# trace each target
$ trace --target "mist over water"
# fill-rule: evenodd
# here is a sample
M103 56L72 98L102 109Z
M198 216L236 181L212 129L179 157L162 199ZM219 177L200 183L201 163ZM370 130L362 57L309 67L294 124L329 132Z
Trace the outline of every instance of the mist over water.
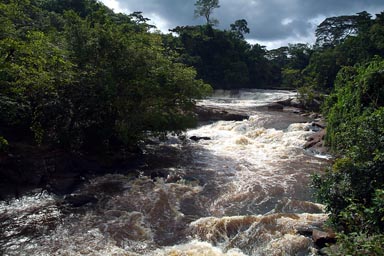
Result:
M241 121L220 121L202 125L186 132L185 139L170 137L168 141L150 144L145 148L146 162L138 171L143 174L138 177L121 173L109 174L91 179L76 191L76 195L96 197L96 201L80 207L71 207L62 203L63 199L47 193L27 195L22 198L0 203L0 254L9 255L216 255L312 255L314 250L311 239L304 235L309 229L322 226L327 217L323 212L322 206L311 202L310 175L321 172L328 163L326 159L316 157L303 150L306 137L314 133L308 129L311 120L289 112L271 112L255 109L255 107L294 96L293 92L279 91L246 90L237 92L217 91L214 96L199 103L201 105L241 109L252 114L249 119ZM192 136L205 137L210 139L196 141L188 140ZM151 173L162 174L151 177Z

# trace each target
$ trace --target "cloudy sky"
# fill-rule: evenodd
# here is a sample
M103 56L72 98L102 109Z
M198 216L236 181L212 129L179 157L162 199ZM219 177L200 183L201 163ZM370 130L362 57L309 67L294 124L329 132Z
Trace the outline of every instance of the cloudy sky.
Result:
M250 43L257 43L267 46L268 50L292 43L313 43L315 39L314 34L317 25L327 17L354 14L364 10L374 15L375 14L384 11L384 0L219 0L220 8L214 10L212 17L219 20L219 28L224 29L228 29L231 23L239 19L246 19L251 32L246 37ZM177 26L203 24L206 22L203 18L194 18L195 0L101 0L104 4L112 9L116 12L131 13L135 11L142 11L144 16L150 19L153 24L164 33L168 33L168 30Z

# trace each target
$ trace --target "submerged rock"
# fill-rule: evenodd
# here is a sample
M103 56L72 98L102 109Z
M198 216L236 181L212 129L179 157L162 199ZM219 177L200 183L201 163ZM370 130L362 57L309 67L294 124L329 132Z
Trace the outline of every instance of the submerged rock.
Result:
M209 137L202 136L204 137L197 136L192 136L191 135L190 140L192 140L196 142L197 142L201 140L211 140L211 138Z
M98 200L95 196L91 195L72 194L64 197L64 202L72 206L73 207L80 207L86 204L92 203L96 203Z

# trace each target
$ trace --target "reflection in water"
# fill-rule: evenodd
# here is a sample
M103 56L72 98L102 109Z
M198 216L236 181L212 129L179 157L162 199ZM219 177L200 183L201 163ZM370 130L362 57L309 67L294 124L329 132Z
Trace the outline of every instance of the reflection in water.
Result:
M326 159L318 158L307 153L302 148L306 137L312 134L307 123L290 113L254 111L251 119L240 121L222 121L208 124L187 132L186 137L197 136L209 137L209 140L191 141L172 138L167 142L146 146L147 166L140 170L144 175L137 178L122 174L109 174L92 179L75 192L74 198L92 198L89 203L79 207L68 205L66 200L44 193L0 203L0 253L7 255L304 255L311 254L312 240L305 235L313 228L321 227L327 216L322 213L322 206L311 202L309 183L311 174L319 172L328 163ZM233 104L245 108L292 95L287 92L270 92L240 91L236 100L222 91L219 100L209 99L201 104L224 104ZM159 173L155 179L150 173Z

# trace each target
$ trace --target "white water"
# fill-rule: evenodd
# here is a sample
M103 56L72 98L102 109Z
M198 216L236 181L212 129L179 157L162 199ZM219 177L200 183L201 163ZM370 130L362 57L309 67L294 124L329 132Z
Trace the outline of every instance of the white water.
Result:
M235 109L242 108L247 108L265 105L269 103L275 102L289 98L296 97L297 93L289 91L277 90L269 90L251 89L246 90L239 90L235 91L223 90L216 90L211 97L201 101L200 104L206 106L222 107Z
M252 109L253 116L243 121L221 121L205 125L187 132L186 136L207 136L211 140L183 141L173 137L166 143L146 147L148 166L138 170L144 172L153 171L165 173L168 177L153 180L146 176L136 178L123 174L110 174L94 178L75 192L81 195L93 195L99 199L97 203L76 208L60 205L61 199L45 193L27 196L20 199L0 203L1 232L0 237L0 254L9 255L200 255L310 255L315 253L311 239L302 234L315 227L320 228L327 217L322 211L322 205L313 204L309 186L311 174L320 172L328 162L307 153L302 149L306 137L312 134L305 120L292 113L255 111L252 107L293 96L291 92L261 91L241 91L237 94L219 91L220 97L204 100L201 105L236 107L244 110Z

